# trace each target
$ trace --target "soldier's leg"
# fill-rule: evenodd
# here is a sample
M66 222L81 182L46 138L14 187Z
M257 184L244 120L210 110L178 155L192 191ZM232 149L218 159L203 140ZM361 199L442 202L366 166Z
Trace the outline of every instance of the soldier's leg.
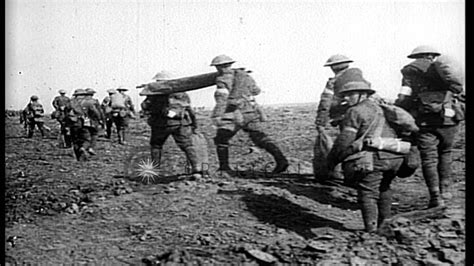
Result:
M96 155L95 149L98 137L98 129L94 127L89 127L90 139L90 145L87 150L89 154L94 155Z
M387 171L383 173L383 178L380 185L379 189L378 210L378 226L380 226L384 220L390 218L391 216L392 195L392 191L390 187L391 183L396 176L394 171Z
M451 174L452 170L451 166L452 162L452 151L454 143L454 140L458 131L458 125L454 126L451 126L437 129L440 134L441 138L440 143L438 147L439 155L439 162L438 167L440 188L440 192L442 196L447 194L446 193L452 181L451 178Z
M232 130L221 128L220 127L217 131L215 139L214 137L214 142L216 146L216 150L219 162L219 170L222 171L230 171L232 170L229 164L229 142L232 137L237 133L237 130Z
M119 143L122 144L127 144L127 136L128 122L128 118L126 117L121 117L120 122L120 130L118 130L119 139Z
M357 186L358 198L358 202L360 206L366 232L373 232L377 230L377 223L379 219L379 209L378 205L379 197L379 190L381 182L383 178L383 173L379 171L375 171L367 173L357 173L357 178L359 181Z
M198 154L196 150L199 147L194 147L191 138L193 133L192 128L189 124L189 126L180 126L175 129L172 134L174 139L176 143L179 147L186 155L187 159L191 166L191 170L193 177L198 178L202 177L202 167L200 158L198 158Z
M439 140L436 134L431 130L426 128L422 128L417 136L417 141L420 152L422 167L423 176L427 185L430 196L430 201L428 207L435 207L445 205L441 198L439 186L438 161L438 148Z
M80 161L83 159L83 154L85 150L81 150L83 141L81 137L81 127L80 127L75 126L71 127L71 136L73 148L74 153L77 160Z
M271 138L267 136L264 132L262 127L261 127L259 122L251 122L243 127L243 130L249 133L250 139L259 147L264 149L271 154L274 158L276 162L276 166L272 173L280 173L286 171L289 165L288 161L280 149Z
M34 122L37 124L38 130L39 130L42 137L43 138L45 137L45 133L44 130L45 132L44 126L44 122Z
M88 160L88 154L87 150L90 148L91 138L90 132L88 128L84 127L83 126L80 130L80 134L79 135L81 146L79 150L80 152L80 159L81 161L85 161Z
M111 119L110 117L106 119L106 138L109 139L110 139L112 131L113 122L112 117Z
M151 153L151 157L154 163L158 168L161 166L161 162L162 152L163 145L170 134L166 127L162 126L151 126L151 136L150 141Z
M28 138L32 138L34 133L35 126L35 122L30 120L28 120L27 125L28 125L27 136Z

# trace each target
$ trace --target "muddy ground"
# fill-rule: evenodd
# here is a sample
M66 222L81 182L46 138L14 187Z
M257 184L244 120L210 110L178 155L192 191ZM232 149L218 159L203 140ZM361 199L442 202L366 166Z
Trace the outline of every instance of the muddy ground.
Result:
M110 264L155 265L179 263L204 264L245 264L382 265L464 265L465 258L465 142L463 125L456 141L453 159L452 199L447 202L448 209L435 213L416 212L427 208L428 193L420 171L410 178L397 178L393 184L394 194L393 213L397 214L415 211L415 216L399 217L387 225L382 235L364 233L361 216L356 203L356 194L354 189L343 187L336 196L327 194L324 186L313 181L311 163L315 133L314 120L316 107L307 105L285 107L267 107L266 111L271 119L266 123L269 135L277 140L292 163L288 173L273 176L264 172L274 167L272 159L267 153L256 148L249 149L250 141L242 131L232 139L231 163L243 172L232 178L226 178L216 173L217 161L212 141L215 131L210 125L209 112L199 112L200 130L208 138L210 155L209 179L195 181L186 175L185 157L171 138L167 141L163 172L154 180L144 180L134 177L133 161L148 156L148 139L151 132L143 119L132 120L128 145L117 145L115 135L112 141L100 137L97 149L98 155L85 162L77 162L72 156L72 151L58 148L58 125L52 120L46 123L51 129L48 139L41 139L37 132L33 139L27 139L17 117L6 117L5 142L5 262L15 264Z

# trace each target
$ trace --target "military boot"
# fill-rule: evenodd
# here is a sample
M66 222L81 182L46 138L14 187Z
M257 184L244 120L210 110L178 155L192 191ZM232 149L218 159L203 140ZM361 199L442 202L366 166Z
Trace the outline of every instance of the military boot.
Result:
M374 199L367 198L363 198L361 201L361 210L364 223L365 229L368 232L375 232L377 229L378 212L377 201Z
M271 142L266 142L263 146L263 148L273 156L276 162L276 166L272 173L281 173L285 171L286 171L289 166L288 160L286 158L281 151L278 146Z
M92 155L96 155L97 154L94 149L95 148L98 136L99 135L92 135L91 138L90 145L88 149L87 150L88 153Z
M191 171L192 177L194 180L198 180L202 178L203 177L202 173L202 166L195 150L195 147L186 147L185 150L186 156L191 165Z
M380 193L380 197L378 201L378 226L380 226L384 220L390 218L391 216L391 211L392 195L391 191L385 191Z
M429 200L428 208L432 208L437 207L444 206L444 202L442 198L441 199L441 194L439 182L439 176L437 166L437 165L432 163L430 164L425 164L423 167L423 176L425 180L426 185L427 185L430 197L430 202Z
M161 165L162 149L156 148L152 148L151 151L151 158L154 164L158 169Z
M228 146L221 145L217 145L217 154L219 162L219 171L230 171L232 170L229 165L229 151Z
M126 135L124 130L119 130L118 132L117 130L118 142L118 143L123 145L127 144L126 141L125 135Z

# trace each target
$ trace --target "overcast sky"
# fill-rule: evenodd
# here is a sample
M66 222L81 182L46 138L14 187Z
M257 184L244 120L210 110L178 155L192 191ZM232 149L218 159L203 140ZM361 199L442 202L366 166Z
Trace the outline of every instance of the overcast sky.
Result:
M134 86L150 80L159 70L169 70L178 77L194 75L216 71L208 65L215 56L225 53L237 61L234 67L245 67L254 71L252 75L264 92L256 98L261 104L317 102L328 78L333 75L329 68L322 66L330 56L337 53L346 55L356 62L352 65L362 69L366 77L383 97L395 98L400 86L400 68L411 61L406 56L418 45L427 44L435 47L442 53L451 55L464 69L465 47L465 2L460 0L365 1L359 0L300 1L296 0L264 1L247 0L223 1L180 1L174 0L150 1L36 0L6 0L6 104L6 108L21 109L27 104L31 95L37 94L49 113L52 109L51 102L59 89L67 89L69 97L76 88L91 87L98 91L96 96L101 100L105 97L107 89L125 85L137 106L142 100ZM190 93L193 106L213 106L214 86Z

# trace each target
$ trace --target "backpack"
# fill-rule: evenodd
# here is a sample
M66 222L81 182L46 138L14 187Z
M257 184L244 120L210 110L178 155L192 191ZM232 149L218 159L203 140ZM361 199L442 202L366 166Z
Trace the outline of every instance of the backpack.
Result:
M448 56L442 55L431 65L429 73L430 73L435 84L440 84L442 90L448 91L443 104L444 115L450 117L452 116L453 120L457 122L461 121L465 119L465 104L463 84L463 75L460 66L456 63ZM447 115L446 113L446 109L452 109L455 114Z
M416 124L415 119L409 112L398 106L392 104L386 103L379 103L379 105L382 109L386 120L393 129L394 129L398 136L403 136L413 132L417 132L419 129Z
M120 93L115 93L110 96L110 105L113 109L126 108L125 99L126 101L125 96Z

